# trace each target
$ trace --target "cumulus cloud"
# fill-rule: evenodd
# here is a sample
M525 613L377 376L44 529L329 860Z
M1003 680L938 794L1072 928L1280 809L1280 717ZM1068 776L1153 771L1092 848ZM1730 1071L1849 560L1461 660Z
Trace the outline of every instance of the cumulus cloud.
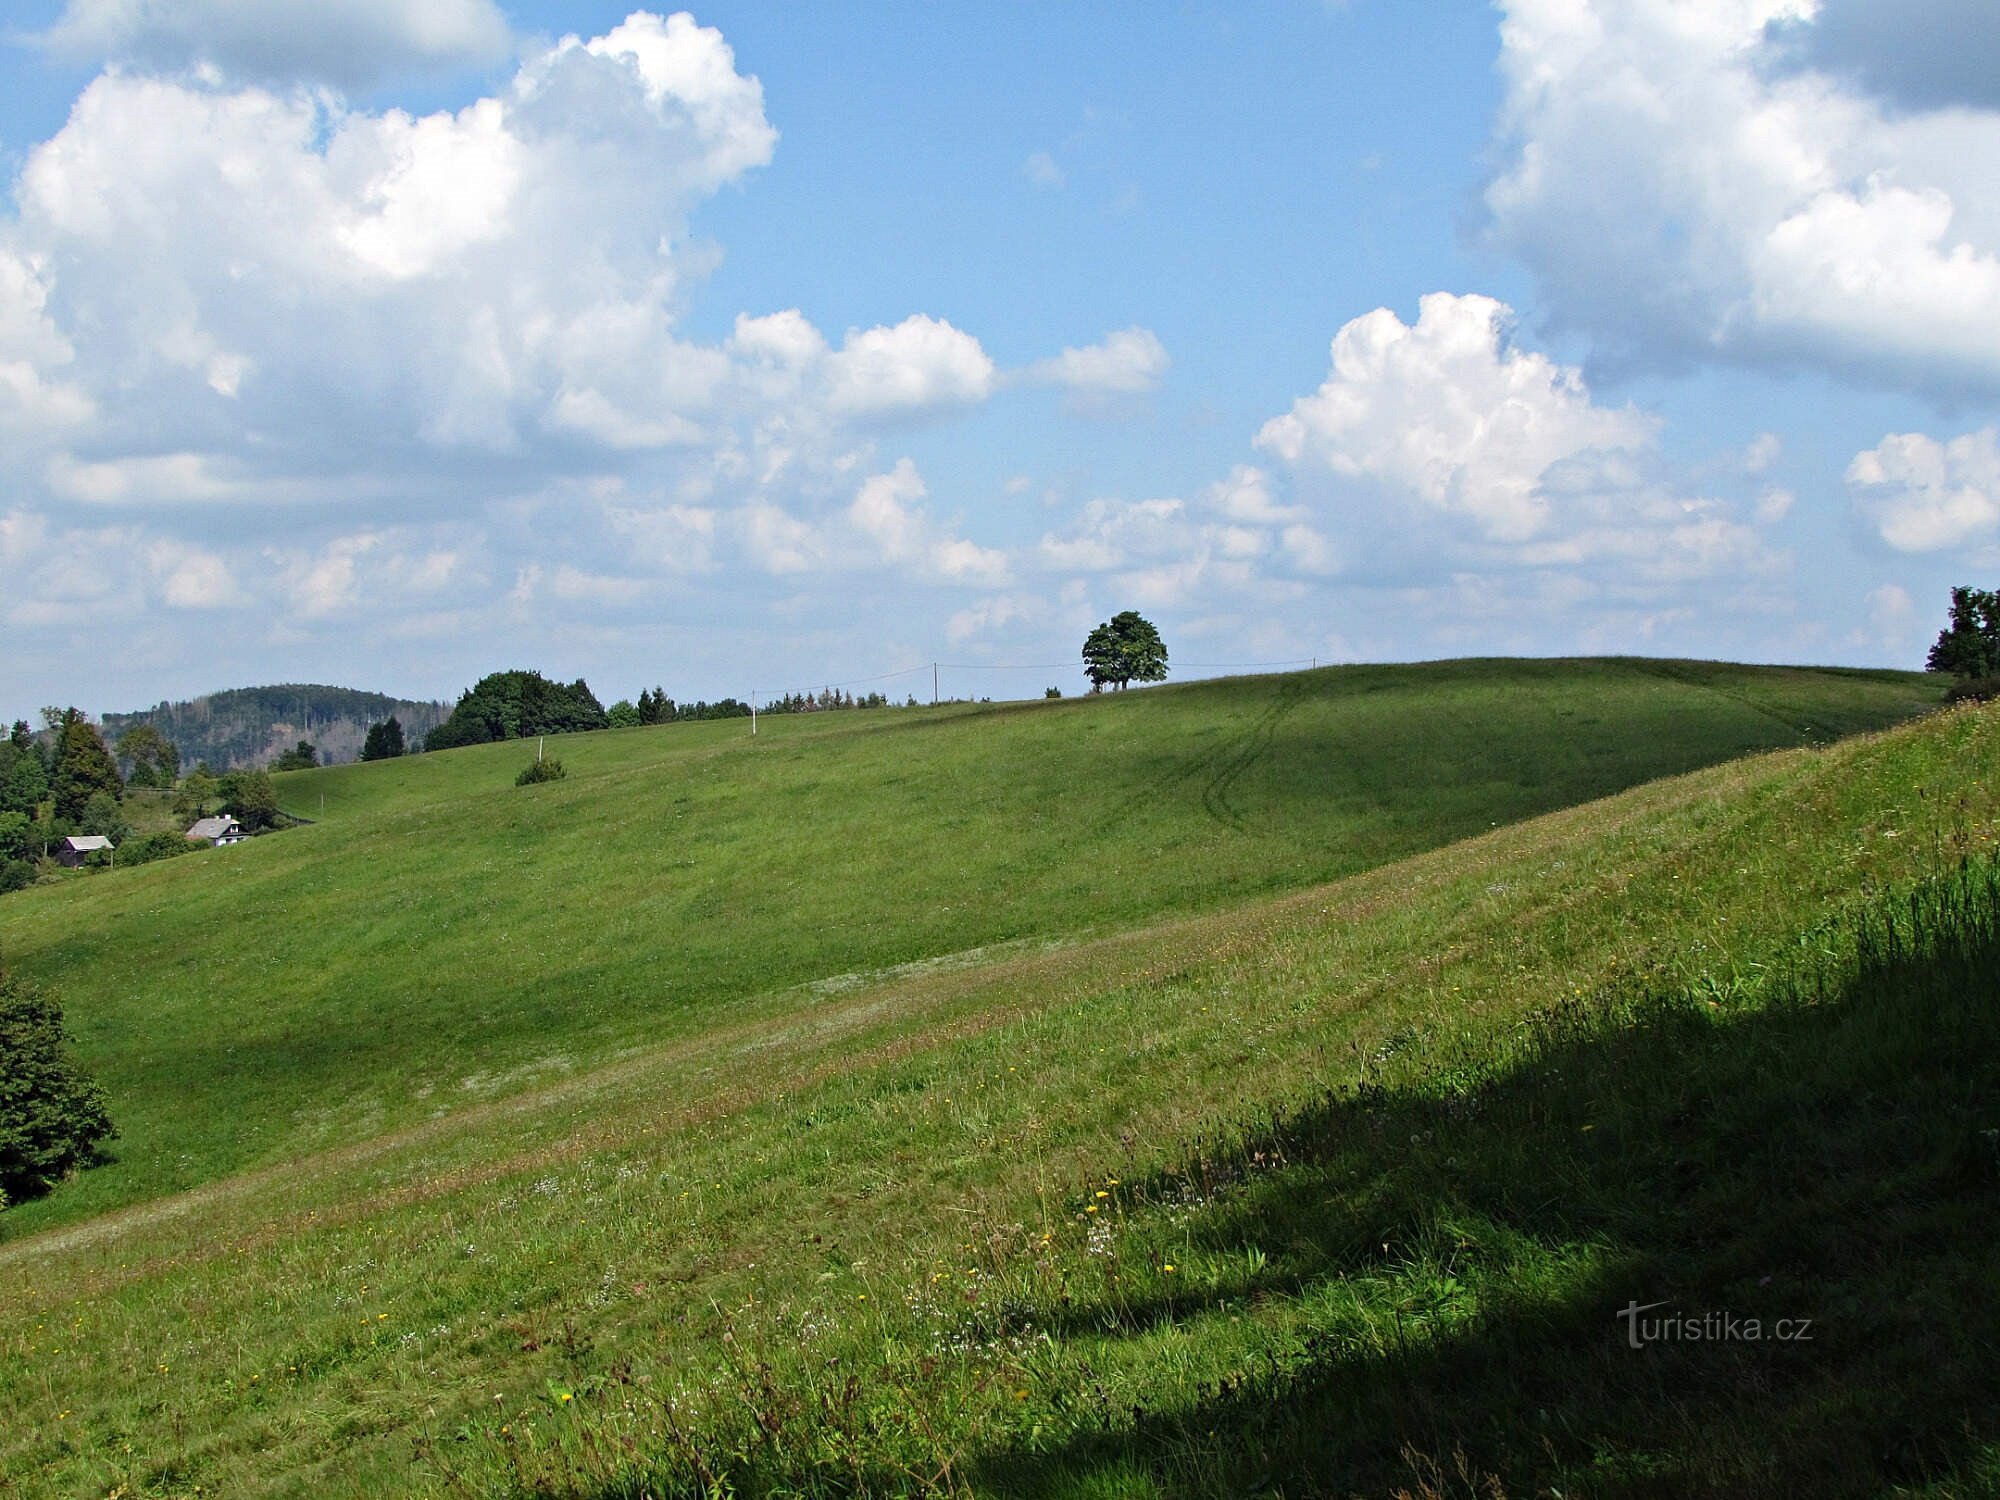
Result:
M2000 52L2000 11L1986 0L1822 0L1810 17L1785 17L1771 27L1772 39L1801 65L1836 74L1898 105L1917 109L2000 105L2000 78L1992 64Z
M1136 326L1110 333L1099 344L1064 349L1058 356L1034 365L1030 373L1034 378L1081 393L1104 395L1137 395L1156 390L1171 362L1164 345L1151 330Z
M1543 478L1554 463L1592 450L1636 450L1651 444L1657 424L1631 408L1607 409L1594 405L1578 371L1509 343L1510 309L1489 297L1433 293L1421 299L1418 321L1410 326L1383 308L1345 324L1332 342L1332 371L1320 389L1265 425L1255 441L1294 469L1376 482L1439 512L1462 518L1491 540L1519 542L1543 532L1550 516Z
M504 56L512 39L505 17L491 0L279 0L71 0L43 41L63 56L86 61L110 61L176 70L208 63L240 78L266 82L313 81L358 89L397 74L443 66L490 63Z
M1607 356L1637 365L1717 359L1821 368L1844 377L1988 393L2000 388L2000 202L1993 194L1991 163L2000 157L2000 113L1989 107L1934 107L1906 88L1900 106L1886 102L1834 61L1860 36L1899 32L1895 56L1909 60L1938 39L1901 6L1849 0L1580 0L1506 0L1500 66L1507 90L1498 132L1502 167L1485 194L1493 238L1536 272L1556 321L1588 330ZM1991 49L1971 48L1963 59L1990 78ZM1990 38L1989 6L1974 31Z
M2000 437L1991 426L1942 442L1921 433L1892 434L1853 459L1845 474L1855 506L1888 545L1902 552L1934 552L1991 539L2000 531Z
M970 405L986 399L993 387L996 368L977 339L943 320L918 313L893 326L848 333L841 348L826 359L830 404L836 412L863 417L907 415L935 409Z
M677 250L689 211L707 194L769 158L774 142L756 79L741 76L719 32L639 13L590 43L569 38L525 61L507 89L451 114L357 113L327 95L109 72L86 88L62 131L29 154L18 181L19 218L0 228L0 373L23 361L29 371L0 385L73 410L79 463L236 448L245 480L386 466L432 468L440 452L530 453L547 431L623 450L694 442L729 379L728 355L677 338L678 298L706 264Z

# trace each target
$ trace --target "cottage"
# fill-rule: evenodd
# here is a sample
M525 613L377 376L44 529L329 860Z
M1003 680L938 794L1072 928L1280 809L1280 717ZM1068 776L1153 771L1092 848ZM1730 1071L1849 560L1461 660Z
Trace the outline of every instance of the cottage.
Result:
M200 819L186 830L186 837L191 840L198 840L219 847L241 842L247 835L236 818L226 815L217 815Z
M89 855L99 851L111 851L115 847L109 837L94 835L71 835L58 842L55 846L53 856L57 863L68 868L79 868Z

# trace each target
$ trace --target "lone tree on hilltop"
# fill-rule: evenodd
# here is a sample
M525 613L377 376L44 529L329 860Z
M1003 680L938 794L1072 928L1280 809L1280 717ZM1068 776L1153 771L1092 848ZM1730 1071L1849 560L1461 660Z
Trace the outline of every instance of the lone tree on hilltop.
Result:
M1132 681L1150 682L1165 680L1169 653L1156 627L1135 611L1126 610L1091 630L1083 645L1083 664L1095 692L1110 683L1123 690Z
M1949 623L1929 651L1925 670L1952 673L1963 679L2000 679L2000 591L1984 590L1963 586L1952 589Z

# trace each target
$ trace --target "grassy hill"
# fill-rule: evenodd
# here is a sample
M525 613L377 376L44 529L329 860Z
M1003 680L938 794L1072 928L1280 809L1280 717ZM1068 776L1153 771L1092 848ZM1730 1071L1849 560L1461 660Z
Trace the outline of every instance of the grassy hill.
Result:
M1419 1488L1774 1494L1811 1457L1832 1494L1992 1472L1997 1420L1976 1371L1991 1338L1987 1135L1997 1115L1989 881L1949 874L2000 833L2000 716L1964 709L1881 735L1737 758L1905 718L1933 695L1922 678L1593 661L1348 669L1019 709L771 721L756 743L724 724L566 739L567 782L517 791L520 744L299 776L284 792L314 828L0 903L0 951L59 991L127 1130L121 1162L15 1211L0 1262L0 1470L22 1494L719 1493L987 1492L1095 1496ZM1657 1299L1827 1325L1811 1365L1780 1346L1673 1348L1621 1363L1616 1308Z
M320 823L240 847L12 897L0 908L0 955L63 993L85 1054L118 1103L120 1160L50 1199L7 1214L0 1233L18 1233L414 1121L705 1027L717 1002L1011 944L1067 940L1325 881L1548 810L1759 749L1823 741L1935 706L1934 678L1637 661L1473 661L1249 678L1044 705L773 717L754 740L734 721L569 736L553 743L571 777L536 789L511 784L534 750L517 742L280 777L281 801Z

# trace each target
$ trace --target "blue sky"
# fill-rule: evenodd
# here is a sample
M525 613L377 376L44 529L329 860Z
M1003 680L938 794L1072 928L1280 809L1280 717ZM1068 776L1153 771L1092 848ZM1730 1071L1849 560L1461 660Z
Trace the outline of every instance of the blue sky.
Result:
M0 215L0 711L71 702L102 712L254 681L315 680L446 698L504 665L588 678L607 701L659 682L680 697L816 686L933 660L1033 670L957 671L948 693L1039 693L1095 621L1128 606L1154 617L1181 663L1604 651L1917 666L1954 582L1991 583L2000 544L2000 65L2000 18L1970 0L1515 0L1489 5L716 5L689 15L487 0L49 0L21 6L0 59L0 143L12 192Z

